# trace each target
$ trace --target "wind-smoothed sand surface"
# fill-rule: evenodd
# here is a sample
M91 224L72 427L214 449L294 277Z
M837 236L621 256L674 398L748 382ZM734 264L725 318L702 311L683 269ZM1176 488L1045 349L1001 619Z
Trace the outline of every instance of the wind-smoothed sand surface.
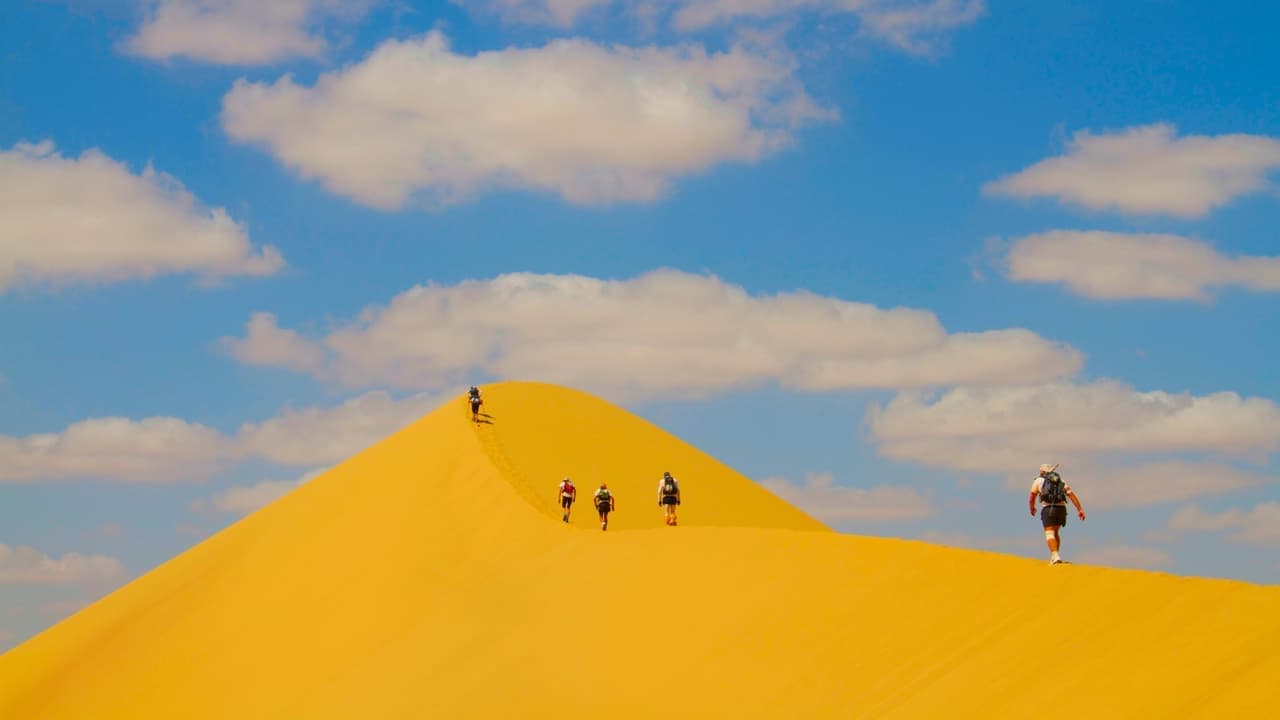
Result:
M484 387L488 422L474 425L461 397L0 658L0 718L656 718L1028 718L1067 715L1091 718L1276 718L1280 651L1280 588L1079 566L1048 567L1041 562L912 542L838 535L717 461L623 410L574 391L530 382ZM682 479L681 527L663 527L655 489L663 469ZM619 511L603 533L586 498L602 479L617 493ZM554 486L566 473L577 479L581 497L571 527L561 523Z

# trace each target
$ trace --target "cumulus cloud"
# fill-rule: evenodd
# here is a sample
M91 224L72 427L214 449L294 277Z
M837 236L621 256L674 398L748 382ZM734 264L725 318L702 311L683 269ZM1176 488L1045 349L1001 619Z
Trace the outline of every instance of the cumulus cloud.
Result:
M239 275L268 276L285 265L281 255L269 245L255 251L243 227L230 218L222 208L206 209L175 179L148 168L138 175L95 149L87 151L78 158L62 157L48 141L36 145L21 143L0 154L0 293L16 284L63 284L75 282L105 282L175 273L193 273L208 279Z
M206 479L211 473L252 457L284 465L316 465L338 462L362 450L430 411L441 401L439 396L417 395L395 401L384 392L371 392L330 408L286 408L280 415L260 423L245 423L235 436L173 417L155 417L138 421L121 418L97 418L77 422L57 433L36 434L23 437L0 436L0 481L33 481L78 478L87 478L131 482L164 482Z
M984 190L990 194L1020 197L1050 197L1093 210L1112 210L1135 214L1166 214L1187 218L1201 217L1239 197L1265 189L1268 173L1280 168L1280 139L1242 134L1178 137L1174 125L1159 124L1132 128L1117 133L1097 135L1082 130L1074 135L1064 155L1041 161L1024 170L984 185Z
M927 54L933 51L940 37L948 31L973 23L985 13L985 0L654 0L647 2L616 2L612 0L463 0L462 4L498 14L509 21L569 28L591 12L611 7L627 8L641 18L670 17L670 25L678 31L693 32L715 27L731 26L741 21L765 21L783 18L802 12L814 12L826 15L849 14L858 17L863 33L880 39L909 53Z
M986 10L984 0L925 0L917 2L879 2L867 3L860 16L870 34L881 38L907 52L920 55L928 54L934 51L939 37L948 31L971 24L984 15ZM851 4L849 0L844 1L845 6Z
M0 585L87 584L112 582L124 577L125 568L118 559L106 556L68 553L59 558L54 558L29 547L11 547L0 543Z
M1177 460L1143 462L1127 466L1095 467L1086 462L1071 464L1068 479L1091 509L1127 508L1185 501L1191 498L1226 494L1234 491L1277 483L1280 478L1264 473L1241 469L1223 463L1200 463ZM1010 489L1026 493L1031 484L1034 467L1022 475L1011 477L1008 481Z
M297 372L307 372L317 370L324 362L324 352L304 339L296 331L280 329L274 315L267 313L254 313L246 327L246 337L242 339L224 339L224 344L235 358L246 364L281 367Z
M1168 527L1174 530L1216 532L1227 532L1226 540L1237 543L1259 545L1280 545L1280 502L1261 502L1250 510L1232 509L1217 513L1202 510L1198 505L1189 505L1178 510L1169 520Z
M1033 383L1073 374L1082 363L1079 352L1020 329L949 335L931 312L904 308L887 309L801 292L758 297L716 278L658 270L629 280L605 280L573 275L512 274L448 286L418 286L398 295L386 306L368 308L361 317L300 349L297 357L283 357L266 364L286 367L308 365L317 350L325 352L325 366L313 374L355 386L381 385L429 390L454 385L475 374L535 379L572 385L617 397L663 393L675 395L703 394L771 382L808 391L865 388L897 388L970 383ZM225 340L236 356L249 362L258 355L252 326L245 338ZM258 334L273 337L285 331L274 328Z
M234 443L214 429L170 417L156 417L139 420L110 417L78 421L58 433L35 434L22 437L0 436L0 481L26 481L88 477L135 482L156 482L182 478L204 478L237 454Z
M936 512L932 500L911 487L882 485L871 488L859 488L835 484L831 472L807 473L803 484L796 484L784 478L767 478L760 483L775 494L802 509L815 518L825 522L909 520L933 516Z
M1207 300L1209 288L1233 285L1256 291L1280 291L1280 257L1226 257L1208 244L1174 235L1062 230L1056 230L1020 238L1011 245L1006 260L1006 276L1015 281L1063 284L1078 295L1103 299L1127 299L1138 298Z
M167 0L149 0L144 20L136 34L125 41L123 48L127 53L158 60L180 57L202 62L227 65L252 65L273 63L292 58L316 58L327 50L328 42L318 31L326 19L353 19L360 16L370 4L369 0Z
M417 39L386 41L360 63L325 75L309 88L286 76L271 84L239 81L223 100L222 120L227 133L238 141L260 145L306 179L319 179L328 190L376 208L396 209L415 197L436 205L455 204L487 188L511 188L550 192L577 204L653 201L677 179L728 162L753 162L789 144L795 127L832 116L809 100L786 56L737 48L713 54L696 47L648 48L606 47L578 39L557 40L541 48L511 48L469 56L453 53L441 32L431 32Z
M264 481L248 486L234 486L207 499L195 500L190 507L192 512L201 513L211 511L216 511L228 513L245 514L252 512L286 495L301 485L325 472L328 468L321 468L312 471L294 481Z
M868 412L867 425L883 456L935 466L976 471L1024 471L1043 463L1110 453L1201 451L1237 455L1275 451L1280 445L1280 407L1266 398L1244 398L1230 391L1198 396L1187 393L1139 392L1117 381L1101 381L1085 385L1065 383L1018 387L957 387L935 397L918 391L900 394L883 407L874 404Z
M459 4L487 14L495 14L508 22L569 28L589 12L613 5L616 0L453 0ZM656 6L650 6L651 10L656 10Z
M352 456L401 429L438 406L445 399L441 395L424 393L397 400L385 392L373 391L349 400L338 406L327 408L312 407L301 409L286 408L280 415L262 423L243 425L238 435L239 442L245 452L281 465L312 465L337 462Z

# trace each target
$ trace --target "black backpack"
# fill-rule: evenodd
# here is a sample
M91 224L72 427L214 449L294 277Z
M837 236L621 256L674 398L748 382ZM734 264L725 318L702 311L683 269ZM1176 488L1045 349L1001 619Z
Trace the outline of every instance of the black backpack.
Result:
M1040 495L1042 503L1049 505L1058 505L1065 504L1067 499L1065 483L1057 472L1049 472L1044 476L1041 488Z
M668 476L664 478L663 493L666 495L673 495L677 493L676 480L672 477Z

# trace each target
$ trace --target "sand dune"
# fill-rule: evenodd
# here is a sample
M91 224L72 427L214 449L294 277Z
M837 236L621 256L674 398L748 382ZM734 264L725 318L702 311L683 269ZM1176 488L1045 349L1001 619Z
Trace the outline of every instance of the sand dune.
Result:
M1276 717L1274 685L1280 674L1280 588L1081 566L1051 568L1037 561L919 543L836 534L716 460L623 410L574 391L530 382L486 387L487 424L474 425L460 398L197 546L0 658L0 718L819 718L1026 718L1065 713L1088 718ZM577 478L584 495L603 479L617 492L619 509L606 533L584 501L568 527L560 521L554 486L565 473ZM663 527L654 492L663 469L682 478L686 500L678 529Z

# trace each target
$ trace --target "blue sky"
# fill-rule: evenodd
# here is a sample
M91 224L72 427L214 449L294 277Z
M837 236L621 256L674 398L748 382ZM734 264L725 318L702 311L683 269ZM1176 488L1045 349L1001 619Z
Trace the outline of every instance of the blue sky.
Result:
M456 3L205 0L18 0L0 6L0 647L21 640L453 396L473 380L542 379L584 388L625 405L726 461L844 531L926 539L1042 558L1040 527L1026 515L1026 492L1039 462L1059 462L1091 514L1065 531L1069 560L1280 583L1278 346L1280 107L1274 9L1193 2L1031 4L986 0L657 0L464 0Z

